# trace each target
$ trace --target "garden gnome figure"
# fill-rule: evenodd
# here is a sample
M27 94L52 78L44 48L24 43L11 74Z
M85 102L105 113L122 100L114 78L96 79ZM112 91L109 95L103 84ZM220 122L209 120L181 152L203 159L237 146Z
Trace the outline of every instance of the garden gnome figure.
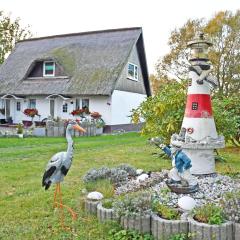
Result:
M170 170L169 175L170 180L167 181L167 184L171 190L177 189L178 190L174 192L182 193L186 193L195 192L198 190L198 183L196 179L190 172L190 168L192 167L191 160L182 150L181 147L174 145L168 146L162 143L162 140L159 138L152 138L151 141L153 143L162 149L172 160L172 167L174 167ZM171 187L174 186L174 188Z

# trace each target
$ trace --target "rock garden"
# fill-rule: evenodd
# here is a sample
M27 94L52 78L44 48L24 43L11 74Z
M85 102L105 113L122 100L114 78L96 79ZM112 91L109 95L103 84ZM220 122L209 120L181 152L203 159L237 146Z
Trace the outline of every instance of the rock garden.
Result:
M196 193L182 194L178 194L171 191L166 184L168 178L169 171L165 170L153 172L146 172L141 169L136 169L128 164L124 164L113 168L105 167L89 170L83 178L85 185L85 210L90 214L95 214L99 221L117 221L122 228L128 230L133 230L143 234L150 234L155 239L240 239L240 176L236 175L232 177L225 175L215 174L211 174L207 176L196 176L199 185L199 189Z

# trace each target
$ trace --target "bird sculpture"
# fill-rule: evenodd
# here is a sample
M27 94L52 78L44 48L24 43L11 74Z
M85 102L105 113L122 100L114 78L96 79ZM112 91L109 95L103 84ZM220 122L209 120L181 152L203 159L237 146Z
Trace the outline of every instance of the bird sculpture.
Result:
M83 133L87 131L86 130L79 126L77 122L75 121L70 121L67 126L66 131L66 137L68 145L67 150L66 152L61 152L57 153L51 158L46 167L42 180L42 186L46 188L44 189L46 190L50 188L51 184L56 184L56 188L54 194L54 208L60 208L61 210L61 224L63 228L65 228L64 223L64 219L63 208L65 208L69 211L71 215L73 220L76 220L77 216L75 212L70 208L62 203L62 196L61 191L60 184L64 179L64 178L67 174L71 166L73 158L73 143L72 134L74 130L76 130Z

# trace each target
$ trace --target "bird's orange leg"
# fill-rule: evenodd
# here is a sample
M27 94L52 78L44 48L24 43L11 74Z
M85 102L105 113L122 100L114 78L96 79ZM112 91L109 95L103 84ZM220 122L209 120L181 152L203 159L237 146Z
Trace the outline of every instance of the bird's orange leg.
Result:
M57 204L56 198L57 200L57 195L59 191L59 182L58 184L57 182L56 187L54 194L54 202L53 207L56 208L58 203Z
M60 183L58 183L59 185L58 189L59 187L59 193L60 203L58 203L61 209L61 224L62 228L65 228L64 223L64 214L62 200L62 196L61 192Z

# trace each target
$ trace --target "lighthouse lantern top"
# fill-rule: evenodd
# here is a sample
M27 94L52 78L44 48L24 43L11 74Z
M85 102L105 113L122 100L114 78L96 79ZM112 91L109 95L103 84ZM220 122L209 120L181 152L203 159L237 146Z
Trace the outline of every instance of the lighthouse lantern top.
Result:
M213 44L209 41L204 38L204 34L201 32L196 39L192 40L193 41L188 42L187 46L191 49L189 61L204 60L208 60L208 47L212 46Z

